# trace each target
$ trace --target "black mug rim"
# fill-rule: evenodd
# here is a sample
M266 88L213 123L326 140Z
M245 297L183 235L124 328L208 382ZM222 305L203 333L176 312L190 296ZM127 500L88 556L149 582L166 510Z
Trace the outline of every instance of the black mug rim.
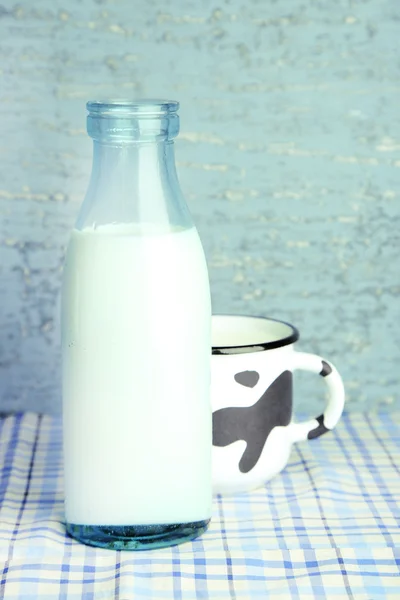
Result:
M258 315L238 314L226 314L218 313L211 316L216 317L236 317L254 319L258 319L266 321L271 321L285 325L291 329L290 335L281 338L277 340L252 344L221 346L212 345L212 355L228 355L255 352L261 352L266 350L270 350L283 347L294 343L299 340L300 334L298 329L291 324L283 320Z

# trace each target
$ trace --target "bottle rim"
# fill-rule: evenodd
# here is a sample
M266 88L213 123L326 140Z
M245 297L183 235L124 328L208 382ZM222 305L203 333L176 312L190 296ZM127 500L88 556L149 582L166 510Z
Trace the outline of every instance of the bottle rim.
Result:
M120 117L124 118L129 117L160 117L173 114L177 112L179 108L179 102L173 100L155 99L139 99L135 100L121 99L109 99L105 100L92 100L87 102L86 106L90 116L96 116L116 118Z

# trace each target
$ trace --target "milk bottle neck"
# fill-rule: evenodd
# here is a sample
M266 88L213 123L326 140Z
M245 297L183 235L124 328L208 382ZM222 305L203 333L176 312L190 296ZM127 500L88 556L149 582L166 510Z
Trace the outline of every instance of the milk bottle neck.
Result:
M190 227L192 222L179 185L175 165L173 138L177 135L179 128L179 119L176 113L178 103L158 101L146 101L133 103L104 103L92 102L87 104L89 113L87 124L88 132L94 141L92 173L88 191L76 226L81 229L109 223L145 223L167 227Z
M134 189L139 196L163 192L167 196L172 192L171 188L179 188L175 165L174 146L172 140L157 140L129 143L105 143L94 139L93 150L93 161L91 181L91 186L95 187L97 193L106 191L113 197L130 194Z

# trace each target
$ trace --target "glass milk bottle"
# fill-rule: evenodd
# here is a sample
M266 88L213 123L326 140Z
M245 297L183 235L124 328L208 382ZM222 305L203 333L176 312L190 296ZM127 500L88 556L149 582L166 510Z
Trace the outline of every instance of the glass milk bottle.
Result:
M90 184L68 247L63 275L62 308L63 396L66 528L70 535L87 544L116 549L147 549L176 544L195 538L207 529L211 511L211 412L209 396L211 340L211 313L208 274L201 242L180 189L175 168L173 139L179 131L178 102L147 100L135 102L88 102L87 131L94 141L94 157Z

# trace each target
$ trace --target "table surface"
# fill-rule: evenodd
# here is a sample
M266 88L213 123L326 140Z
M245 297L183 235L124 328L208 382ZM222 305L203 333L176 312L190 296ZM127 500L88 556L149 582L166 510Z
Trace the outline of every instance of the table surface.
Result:
M137 553L96 549L83 546L65 535L63 524L63 499L61 422L59 418L28 413L0 419L0 599L136 599L266 599L353 598L357 600L396 599L400 598L400 530L399 526L400 472L399 464L400 414L361 415L357 414L345 415L336 430L321 438L294 446L288 468L258 491L229 498L216 497L211 528L201 539L177 547Z

